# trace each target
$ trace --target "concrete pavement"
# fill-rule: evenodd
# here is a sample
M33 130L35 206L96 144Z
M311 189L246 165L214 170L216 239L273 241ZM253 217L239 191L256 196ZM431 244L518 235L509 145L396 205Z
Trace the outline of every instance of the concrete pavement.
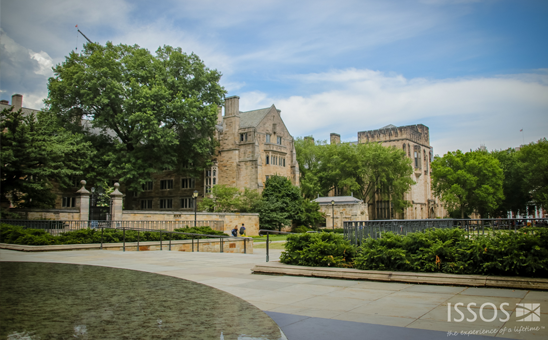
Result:
M278 323L289 339L329 339L382 338L386 339L399 338L482 338L490 336L518 339L548 339L548 291L538 291L407 284L399 283L314 278L310 277L258 275L251 274L251 268L265 261L265 250L256 249L254 254L189 253L172 251L128 252L97 250L34 253L0 250L0 261L17 261L50 262L96 265L144 271L186 279L208 285L235 295L253 304L268 314ZM521 307L515 304L540 304L539 321L520 321ZM457 302L465 305L460 307L465 319L459 323L460 315L453 307ZM510 314L508 321L500 308L501 303L509 303L504 308ZM281 250L271 250L271 260L279 258ZM478 316L472 321L474 315L465 308L470 303L476 303L470 309ZM476 337L461 334L462 331L485 335ZM483 303L488 303L481 311L484 321L480 317L480 308ZM447 315L449 302L451 306L451 316Z

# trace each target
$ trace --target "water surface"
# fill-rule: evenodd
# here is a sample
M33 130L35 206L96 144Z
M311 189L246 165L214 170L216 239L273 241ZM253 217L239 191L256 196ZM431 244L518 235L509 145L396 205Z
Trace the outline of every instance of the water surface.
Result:
M0 339L222 339L286 339L276 323L262 311L244 300L222 291L197 283L181 279L144 272L95 266L47 263L21 262L0 262Z

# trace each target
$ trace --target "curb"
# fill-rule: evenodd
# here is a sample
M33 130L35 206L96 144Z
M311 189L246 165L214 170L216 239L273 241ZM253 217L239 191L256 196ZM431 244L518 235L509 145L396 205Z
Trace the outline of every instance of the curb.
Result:
M313 267L290 265L283 264L279 262L271 262L255 266L251 271L255 274L271 274L314 277L343 279L362 280L424 284L483 287L500 288L525 289L530 290L548 290L548 279L538 278L512 277L472 275L466 275L435 273L398 272L386 271L377 271L343 268Z
M38 252L61 251L86 250L101 250L101 243L81 244L53 245L24 245L0 243L0 249L28 252ZM118 243L103 243L102 250L118 250L124 246L124 243L120 242ZM145 241L138 244L141 246L160 246L160 241ZM191 244L192 240L171 240L172 245ZM137 242L125 242L125 248L136 247ZM163 240L162 246L167 249L169 246L169 240ZM211 238L213 239L200 239L201 243L207 243L217 239ZM222 242L234 242L234 238L227 238ZM253 244L251 240L251 247Z

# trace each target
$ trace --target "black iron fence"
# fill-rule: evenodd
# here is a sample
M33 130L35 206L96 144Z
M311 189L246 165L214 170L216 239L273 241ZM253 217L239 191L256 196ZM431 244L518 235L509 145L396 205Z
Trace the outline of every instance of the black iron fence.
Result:
M495 232L502 231L515 232L519 229L526 227L548 227L548 218L500 218L496 219L434 219L412 220L382 220L360 221L343 221L344 237L355 245L360 244L363 239L370 238L376 239L382 237L383 234L389 232L400 235L404 235L415 232L422 232L427 229L434 228L459 228L467 231L469 238L478 235L488 235Z
M0 223L4 223L16 226L21 226L25 229L41 229L55 236L65 232L87 229L95 229L101 232L101 250L103 247L105 229L113 229L122 231L122 237L123 251L125 251L126 245L126 230L137 231L137 242L131 242L131 245L136 245L136 250L139 251L141 232L152 232L159 233L159 239L160 251L166 245L171 251L171 245L174 234L187 235L191 242L192 251L200 251L200 238L219 239L219 249L221 253L224 252L224 240L228 238L243 242L244 254L247 253L247 243L250 238L242 237L236 237L225 235L218 235L177 232L173 229L177 229L194 226L194 221L88 221L72 220L60 221L38 220L0 220ZM197 226L209 226L214 225L222 231L223 221L198 221Z
M177 229L194 226L194 221L128 221L74 220L55 221L53 220L0 220L0 223L4 223L17 226L21 226L26 229L42 229L55 236L65 232L86 229L111 228L115 229L140 230L155 231L153 230L173 231ZM196 221L196 227L208 226L217 231L224 232L224 221L213 220L211 221Z

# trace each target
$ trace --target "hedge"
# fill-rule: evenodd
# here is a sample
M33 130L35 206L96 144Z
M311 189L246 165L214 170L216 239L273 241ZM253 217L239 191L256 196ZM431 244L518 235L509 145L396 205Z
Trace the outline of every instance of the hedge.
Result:
M430 229L423 232L411 233L407 235L398 235L386 232L381 239L366 239L360 247L351 246L341 235L329 234L317 234L291 235L286 242L286 251L282 253L281 262L288 264L311 266L327 266L350 267L366 270L378 270L446 273L535 277L548 277L548 228L528 228L515 232L497 232L488 236L478 236L468 237L467 233L459 229ZM320 237L324 235L334 236L329 239ZM316 237L308 235L320 235Z
M84 229L61 233L57 236L53 236L44 230L38 229L25 229L20 226L16 226L5 224L0 224L0 242L5 243L25 245L50 245L73 244L101 243L101 229ZM118 229L104 229L103 234L103 243L117 243L123 241L123 231ZM214 230L207 226L202 227L196 227L175 229L175 231L189 233L212 235L227 235L222 232ZM160 241L160 232L156 232L144 231L139 233L139 241L143 242L148 241ZM178 240L191 239L193 236L180 234L163 234L162 240ZM131 230L126 230L125 237L125 242L137 242L137 231ZM193 238L209 238L206 236L196 236Z

